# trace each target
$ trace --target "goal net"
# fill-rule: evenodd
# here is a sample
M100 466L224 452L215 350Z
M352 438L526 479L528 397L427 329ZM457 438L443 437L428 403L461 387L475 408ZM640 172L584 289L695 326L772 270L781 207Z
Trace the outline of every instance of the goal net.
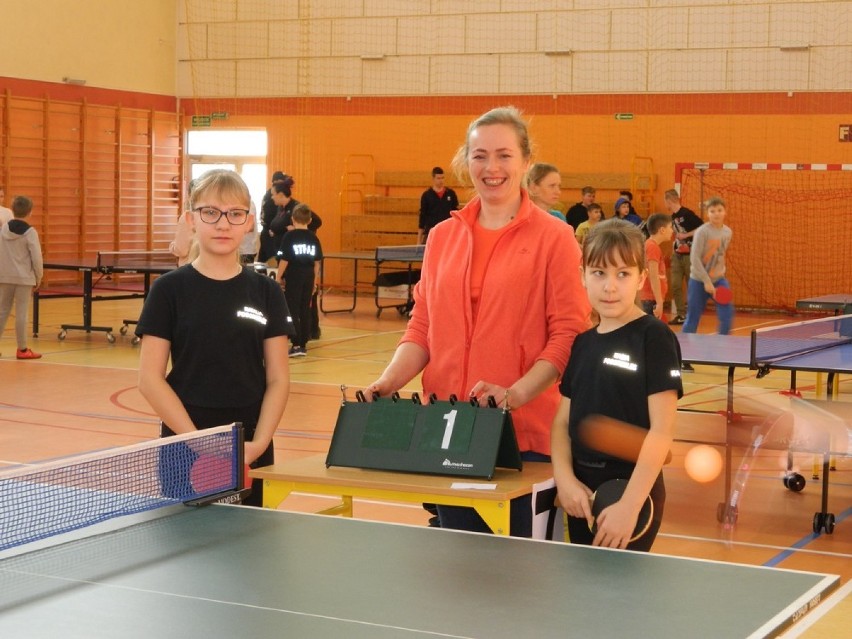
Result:
M795 309L795 300L809 296L852 291L852 164L793 164L691 163L678 166L683 204L701 214L701 202L718 195L726 202L726 223L733 231L733 239L727 258L728 274L738 307Z

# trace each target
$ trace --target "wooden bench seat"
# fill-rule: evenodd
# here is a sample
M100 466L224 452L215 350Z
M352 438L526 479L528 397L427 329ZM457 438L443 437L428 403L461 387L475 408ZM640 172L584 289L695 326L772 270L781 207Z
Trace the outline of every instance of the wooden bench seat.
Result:
M382 188L406 187L417 188L424 190L432 184L431 170L425 171L377 171L375 174L375 183L377 187ZM465 185L459 182L448 167L444 167L445 173L445 185L453 189L464 188Z
M418 214L420 205L420 197L383 196L367 195L364 201L364 210L365 214L380 213L409 213Z

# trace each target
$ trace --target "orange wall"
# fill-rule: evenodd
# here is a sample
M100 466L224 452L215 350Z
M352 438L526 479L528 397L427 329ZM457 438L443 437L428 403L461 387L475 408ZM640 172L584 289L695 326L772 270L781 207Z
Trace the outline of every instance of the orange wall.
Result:
M638 95L457 97L181 100L168 96L0 78L3 136L0 146L0 175L13 189L29 180L19 147L29 133L14 125L19 101L40 101L62 111L64 105L120 107L134 118L133 109L183 114L185 128L192 124L189 115L226 111L228 118L213 121L216 127L265 128L270 134L269 170L282 169L296 176L296 197L311 204L326 221L320 234L327 252L341 249L341 178L348 163L357 164L352 157L368 155L375 171L426 171L437 163L448 169L450 160L461 141L470 120L495 105L516 104L530 121L536 159L554 163L566 174L629 173L634 156L651 157L658 180L655 208L662 209L661 193L674 184L676 164L683 162L843 163L852 161L852 144L838 141L838 126L852 123L852 93ZM176 205L170 200L163 205L168 225L151 219L144 205L137 211L126 198L120 201L122 229L137 228L159 237L167 237ZM833 263L849 265L852 237L832 244ZM48 186L58 186L55 177L42 187L42 206L69 214L74 212L47 193ZM59 128L51 126L41 144L48 149L64 145ZM845 266L826 287L848 290L852 284ZM154 168L155 179L170 181L178 169L167 166L161 176ZM564 190L563 201L570 203L579 199L576 190ZM787 232L802 220L795 216L778 231ZM684 201L689 207L699 209L694 191ZM791 267L781 261L764 277ZM616 120L614 113L633 113L633 120ZM731 220L755 212L731 210ZM160 187L152 186L151 201L158 202ZM611 191L598 198L606 203L613 199ZM851 219L837 226L852 229ZM41 182L52 171L39 172ZM128 189L116 187L122 199ZM168 156L176 162L178 150ZM802 211L815 208L803 203ZM819 289L805 294L826 293Z
M227 110L229 119L214 121L218 127L266 127L270 137L269 170L282 169L296 177L296 197L311 204L324 218L322 237L327 251L340 249L340 209L338 196L347 155L371 154L377 170L427 170L437 163L447 169L471 119L491 107L511 103L521 108L530 120L536 159L557 164L563 173L629 173L634 155L651 157L658 177L657 206L662 210L662 192L674 185L675 163L696 161L824 163L852 161L852 144L838 142L838 126L852 122L852 93L797 93L789 97L785 94L570 96L520 96L501 98L411 98L183 101L180 110L188 114ZM634 113L633 120L615 120L615 112ZM577 201L577 191L565 191L565 202Z

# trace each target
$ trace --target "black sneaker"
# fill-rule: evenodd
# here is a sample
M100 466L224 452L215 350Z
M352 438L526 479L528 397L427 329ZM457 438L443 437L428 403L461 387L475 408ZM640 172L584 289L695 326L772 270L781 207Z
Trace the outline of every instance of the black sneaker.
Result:
M681 365L681 370L685 372L695 372L694 368L690 363L686 362L682 362Z
M685 322L685 317L680 315L676 315L675 317L671 319L668 323L670 325L683 325Z

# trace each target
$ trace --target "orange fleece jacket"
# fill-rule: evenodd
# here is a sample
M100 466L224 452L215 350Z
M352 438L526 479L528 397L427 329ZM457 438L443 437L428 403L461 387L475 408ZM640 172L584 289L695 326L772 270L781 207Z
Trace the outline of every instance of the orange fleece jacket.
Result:
M550 362L563 375L576 335L589 328L590 305L580 277L581 252L571 226L536 207L523 190L521 207L515 219L496 245L484 277L478 317L473 321L470 293L470 271L473 230L481 207L478 197L431 230L426 247L421 278L414 291L415 306L409 325L400 342L416 342L430 356L422 377L424 395L432 393L442 400L453 394L466 401L472 387L480 379L509 388L540 359ZM550 454L550 427L560 400L557 383L552 385L536 398L511 412L520 450Z

